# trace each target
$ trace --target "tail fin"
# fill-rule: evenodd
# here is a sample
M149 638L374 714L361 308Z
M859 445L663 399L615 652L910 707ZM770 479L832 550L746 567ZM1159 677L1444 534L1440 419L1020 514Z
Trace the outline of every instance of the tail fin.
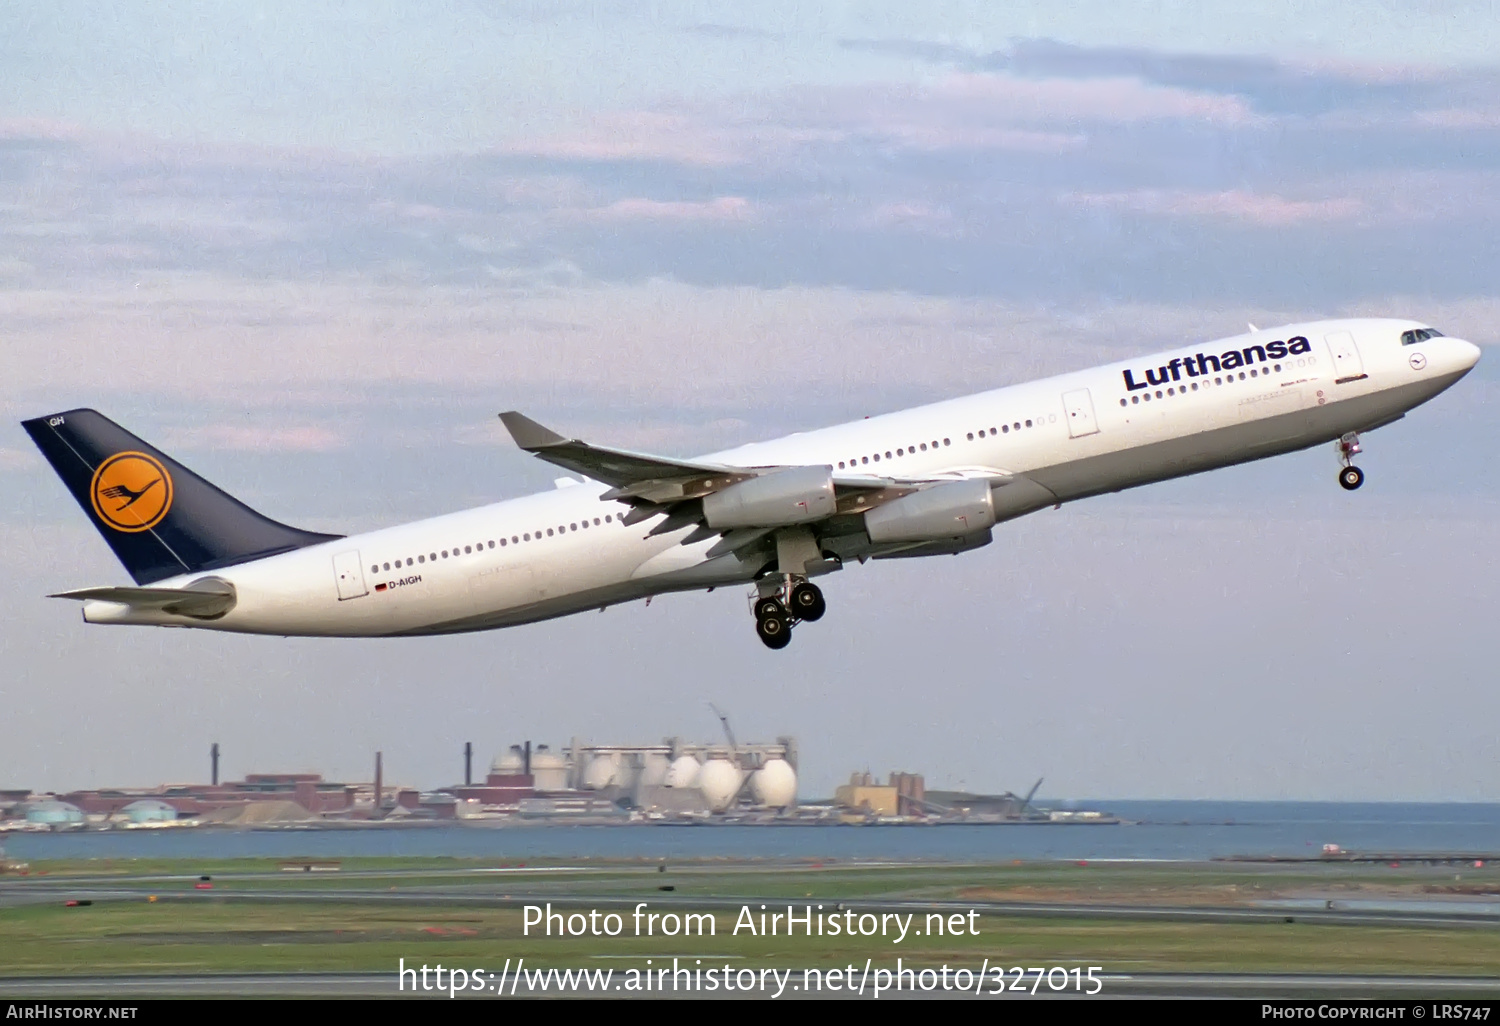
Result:
M93 410L81 409L25 421L22 425L138 585L148 584L180 574L215 569L331 540L341 536L302 531L264 517Z

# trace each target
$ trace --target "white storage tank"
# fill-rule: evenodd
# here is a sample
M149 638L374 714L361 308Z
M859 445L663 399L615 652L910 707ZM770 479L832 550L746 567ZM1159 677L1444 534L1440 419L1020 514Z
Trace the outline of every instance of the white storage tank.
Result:
M589 763L584 774L583 785L586 790L602 790L618 782L619 770L619 759L614 753L601 753L594 756Z
M643 755L641 768L638 776L637 785L644 787L654 787L664 785L670 768L670 763L666 755L656 752L648 752Z
M694 756L684 754L679 756L671 762L664 781L666 786L672 788L692 788L697 786L700 773L700 764Z
M726 759L717 758L709 760L702 765L699 776L699 787L709 808L713 811L723 811L731 805L743 782L743 774L741 770Z
M532 753L531 764L534 788L539 791L559 791L568 789L568 774L569 766L566 758L543 745Z
M795 803L797 788L797 779L795 771L784 759L774 758L769 760L751 776L751 791L756 804L777 808L787 808Z
M510 751L496 756L490 767L490 773L498 775L520 775L523 771L524 758L520 746L512 746Z

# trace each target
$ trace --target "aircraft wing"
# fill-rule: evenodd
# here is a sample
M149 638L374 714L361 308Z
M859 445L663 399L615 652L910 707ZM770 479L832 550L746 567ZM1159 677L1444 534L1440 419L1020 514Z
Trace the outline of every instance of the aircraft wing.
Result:
M158 611L204 619L215 618L229 611L236 604L236 595L232 586L228 582L217 580L196 582L194 588L117 587L110 586L87 588L49 595L48 597L113 602L144 611Z
M652 502L670 501L698 497L756 475L752 469L695 463L593 445L578 439L567 439L514 410L499 415L518 447L546 461L615 487L606 496L612 499L640 499Z
M773 528L742 528L725 531L707 527L701 499L744 480L792 468L785 466L736 466L685 461L602 447L562 436L513 410L499 415L518 446L539 458L612 486L600 499L626 502L634 508L622 518L627 525L662 517L648 533L656 536L695 527L681 542L687 545L724 535L710 550L710 556L758 544ZM887 502L926 488L971 475L965 471L918 479L896 478L852 471L831 474L837 505L828 520L847 520ZM1001 471L973 468L995 485L1007 484L1013 477ZM841 530L830 525L817 530Z

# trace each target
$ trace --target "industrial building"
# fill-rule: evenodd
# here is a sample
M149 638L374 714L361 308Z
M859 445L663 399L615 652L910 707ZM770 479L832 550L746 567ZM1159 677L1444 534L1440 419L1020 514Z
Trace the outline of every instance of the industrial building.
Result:
M781 815L797 806L797 746L794 738L780 737L773 743L738 744L730 736L728 744L697 744L670 737L655 745L592 744L576 738L560 751L529 743L515 745L495 758L485 781L444 789L458 800L458 818L511 816L534 817L629 816L633 813L646 818L697 818L754 811Z

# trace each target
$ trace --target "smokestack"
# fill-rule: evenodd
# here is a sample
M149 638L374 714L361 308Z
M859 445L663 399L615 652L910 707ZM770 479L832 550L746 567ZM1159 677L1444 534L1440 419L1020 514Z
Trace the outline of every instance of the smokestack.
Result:
M377 751L375 758L374 801L375 812L378 815L383 803L383 781L382 752Z
M219 783L219 767L220 747L218 743L214 742L211 746L211 784L216 787Z
M530 776L532 771L531 768L531 750L532 748L531 741L525 741L523 759L523 774Z
M472 742L466 742L464 748L464 785L469 787L472 783Z

